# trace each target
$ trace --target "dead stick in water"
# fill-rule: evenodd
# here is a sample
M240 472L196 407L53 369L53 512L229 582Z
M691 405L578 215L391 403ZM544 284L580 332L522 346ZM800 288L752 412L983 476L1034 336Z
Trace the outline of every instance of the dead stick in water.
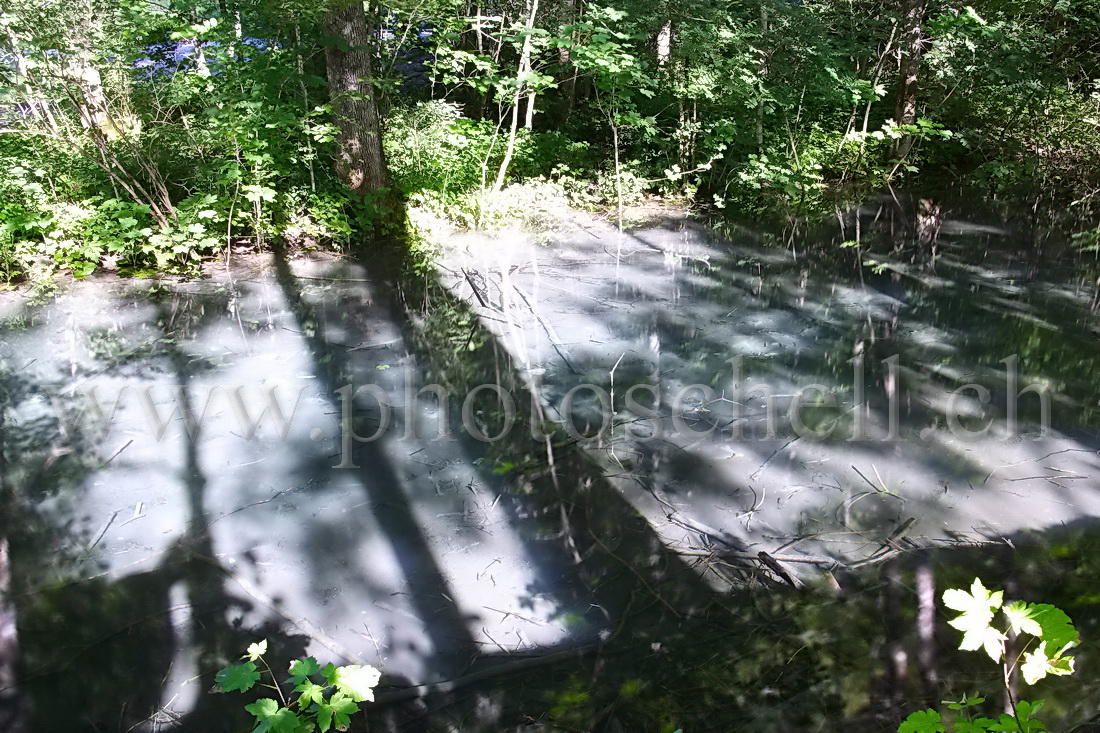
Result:
M372 709L397 703L421 698L433 694L446 694L483 680L585 656L595 651L599 645L589 645L540 656L525 658L497 665L449 680L412 686L385 693L378 694Z

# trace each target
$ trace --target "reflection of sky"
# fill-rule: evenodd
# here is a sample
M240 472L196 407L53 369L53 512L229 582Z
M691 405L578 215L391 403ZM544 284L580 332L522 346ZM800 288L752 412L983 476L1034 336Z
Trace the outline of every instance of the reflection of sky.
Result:
M73 520L98 539L95 557L114 582L159 569L194 522L208 524L215 554L237 577L224 590L241 605L226 611L227 621L250 629L272 622L323 641L310 651L323 659L338 653L417 681L453 674L436 660L454 652L427 630L437 621L416 604L417 577L410 578L408 551L426 552L439 567L446 586L437 588L456 609L473 643L513 650L556 644L569 637L557 600L542 596L535 569L497 492L461 441L401 438L401 421L358 459L362 470L333 468L340 460L341 406L322 377L303 330L278 286L268 275L238 282L184 286L161 311L125 285L114 292L88 281L42 313L57 330L5 334L0 346L0 368L26 367L23 376L63 393L63 402L94 389L112 425L98 448L104 452L73 498ZM382 347L347 352L351 383L380 385L394 405L404 405L404 379L412 373L397 325L368 305L375 296L364 284L334 290L328 282L366 283L362 270L304 264L302 297L319 317L319 330L343 352L361 342ZM193 651L181 640L164 703L183 714L206 691L198 689ZM220 388L242 386L243 407L253 419L262 415L261 389L276 387L290 425L285 440L277 434L270 412L251 439L238 411ZM406 500L425 547L416 550L414 539L384 523L378 505ZM179 416L176 386L183 383L203 417L201 429L190 439ZM172 588L176 626L188 627L187 588L179 583ZM191 373L179 374L165 356L169 336L180 346ZM418 400L423 424L434 425L434 405ZM18 301L0 301L0 318L17 316ZM150 408L166 422L160 440L152 429ZM47 400L36 400L20 409L26 412L50 408ZM126 390L149 388L147 403ZM196 489L203 516L194 515Z
M925 543L996 538L1100 515L1100 478L1095 469L1097 387L1087 376L1100 351L1095 333L1080 339L1083 324L1092 323L1088 293L1056 280L1023 283L1015 265L987 257L978 268L966 264L963 255L990 249L954 236L989 236L952 221L943 236L936 270L879 257L899 274L863 277L802 254L713 240L690 226L655 227L622 235L594 224L557 236L551 247L468 236L455 246L446 262L449 271L480 273L484 278L481 298L497 305L483 321L518 362L536 372L551 415L573 388L590 384L617 391L618 418L630 420L621 396L634 383L660 388L664 435L648 443L623 429L591 445L592 454L619 478L620 488L671 545L703 551L696 533L681 525L715 527L747 548L772 552L807 533L850 533L851 543L806 538L787 554L862 560L909 515L922 519L909 533ZM1001 360L1026 346L1028 328L1050 336L1047 350L1021 357L1021 389L1033 380L1065 383L1053 399L1053 431L1043 438L1032 424L1012 434L1005 421L1006 378ZM815 382L830 389L841 406L828 415L838 421L837 440L798 438L788 417L793 394ZM692 384L712 387L717 399L704 405L696 394L682 407L689 432L673 433L673 399ZM950 412L992 424L989 434L966 441L946 428ZM889 432L885 385L901 382L899 437L877 440ZM865 352L867 408L853 409L853 355ZM968 383L982 384L993 394L989 407L955 390ZM775 394L777 437L767 438L768 394ZM459 274L451 287L476 307L469 279ZM858 412L872 440L847 440ZM901 361L895 382L880 361L896 353ZM744 382L733 379L730 359L744 357ZM1033 418L1039 399L1027 394L1018 401ZM579 425L598 417L575 407ZM741 434L730 427L738 417L749 421Z

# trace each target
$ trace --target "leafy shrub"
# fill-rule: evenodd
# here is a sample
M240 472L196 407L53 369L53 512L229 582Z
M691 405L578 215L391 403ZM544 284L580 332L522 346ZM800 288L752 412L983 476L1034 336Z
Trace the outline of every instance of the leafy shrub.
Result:
M987 590L979 579L974 579L969 593L961 589L947 589L942 596L944 605L960 614L948 623L964 633L958 649L972 651L983 650L993 662L1001 665L1008 699L1013 700L1012 711L995 718L971 717L972 709L985 701L983 697L968 695L957 701L943 703L956 714L953 730L957 733L982 733L986 731L1009 733L1038 733L1048 729L1035 715L1043 705L1043 700L1032 702L1013 699L1009 682L1014 671L1019 670L1027 684L1031 685L1048 676L1064 676L1074 673L1074 659L1065 653L1079 643L1079 636L1070 619L1063 611L1049 604L1032 604L1021 601L1003 603L1003 591ZM899 733L944 733L945 729L940 713L933 709L913 712L899 727ZM1011 635L1017 638L1029 637L1020 655L1011 655L1007 646ZM1004 621L999 625L993 623L998 611L1004 615Z
M249 645L243 663L222 669L216 674L216 692L247 692L259 683L263 676L255 662L260 662L270 679L263 687L273 690L279 699L262 698L244 707L256 720L252 733L306 733L318 729L323 733L334 727L338 730L347 730L351 715L359 711L360 703L374 700L373 688L377 686L382 674L375 667L359 665L336 666L331 663L322 668L314 657L295 660L290 666L288 679L282 684L289 684L299 697L292 702L290 693L285 693L263 656L267 651L267 640Z

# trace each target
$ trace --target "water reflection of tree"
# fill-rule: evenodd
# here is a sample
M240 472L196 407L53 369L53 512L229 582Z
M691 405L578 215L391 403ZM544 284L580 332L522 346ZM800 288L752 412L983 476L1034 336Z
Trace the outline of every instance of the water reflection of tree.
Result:
M834 729L893 730L908 711L979 686L996 694L999 674L980 659L959 657L955 632L936 620L940 591L969 584L975 574L986 573L1031 602L1047 602L1066 574L1035 574L1026 582L1007 571L1044 557L1044 545L1031 536L1029 543L974 545L928 551L906 541L861 568L827 574L800 590L782 589L762 574L750 572L729 595L700 602L681 618L634 615L622 598L676 597L692 584L677 574L626 573L638 592L616 585L618 632L612 642L571 667L554 666L538 683L515 680L489 687L483 694L523 715L567 729L661 729L794 731ZM630 526L629 512L616 509L620 496L589 480L593 468L571 459L569 446L505 440L489 449L498 464L515 472L505 499L513 504L513 521L524 531L540 527L546 536L570 539L557 550L567 571L586 581L600 564L601 548L588 537L608 529L601 521L575 522L594 506L620 526ZM937 321L978 302L996 303L996 284L962 273L958 287L906 273L869 278L906 305L889 313L885 322L841 323L813 345L830 356L822 362L804 358L774 368L782 377L842 384L850 377L853 335L862 341L868 363L898 352L898 326ZM412 297L419 356L427 362L431 380L448 385L452 393L466 394L471 386L494 380L515 396L524 392L502 345L473 324L476 316L430 284ZM1026 355L1049 348L1063 351L1062 365L1038 358L1032 368L1042 375L1090 373L1095 347L1082 350L1053 331L1036 344L1015 313L1004 312L985 323L999 348ZM789 272L774 273L774 280L747 283L731 262L713 262L697 279L718 308L754 286L746 300L804 315ZM887 251L921 270L954 270L958 264L936 264L944 244L931 230L887 218L887 228L868 237L888 242ZM728 343L710 342L689 324L658 318L657 336L673 358L728 350ZM1066 721L1095 713L1078 693L1090 681L1083 677L1068 687L1051 712ZM654 311L640 301L620 326L628 338L636 337ZM802 259L813 272L829 271L831 253L815 252ZM655 552L616 552L630 564L668 551L657 539ZM588 541L592 563L569 563L570 550ZM707 381L717 365L704 362L682 381ZM484 433L493 434L501 418L484 405ZM1085 604L1068 602L1063 605L1084 620L1096 616ZM933 416L924 407L907 415L912 424L925 425ZM960 358L973 358L978 343L959 338ZM918 364L929 356L917 345L908 345L905 357ZM960 304L959 289L972 292L971 284L986 290ZM851 258L850 250L834 247L835 259ZM1058 695L1057 682L1034 697ZM520 397L518 425L529 425ZM868 369L868 379L884 379L885 374ZM944 214L925 205L925 218ZM1041 301L1044 293L1035 289L1026 296ZM1088 302L1082 299L1077 317L1088 312ZM469 353L459 359L447 344ZM815 297L812 287L803 286L803 297ZM616 374L630 385L628 368ZM645 368L632 377L645 382Z
M49 408L52 399L62 399L62 385L7 369L0 381L4 412L19 419L2 422L6 534L2 537L11 545L11 588L4 588L4 601L14 600L24 663L13 687L6 682L4 693L30 699L35 730L123 731L181 725L187 729L220 730L247 725L238 702L202 694L183 722L163 693L174 665L188 662L181 655L192 654L198 670L206 676L229 661L245 643L241 630L229 628L226 613L234 602L224 591L224 574L215 560L205 509L205 481L198 448L199 432L185 433L181 476L160 478L179 482L186 494L186 531L149 569L117 577L99 557L100 543L117 517L102 528L90 526L78 512L84 482L105 464L94 432L98 426L63 420ZM161 331L150 352L137 357L144 368L168 372L180 386L185 410L191 398L188 385L204 363L187 355L180 343L196 333L215 310L200 300L152 289L133 294L134 306L151 297ZM300 652L305 644L274 625L267 630L285 655ZM103 354L114 369L133 358L108 351ZM74 380L87 375L67 375Z

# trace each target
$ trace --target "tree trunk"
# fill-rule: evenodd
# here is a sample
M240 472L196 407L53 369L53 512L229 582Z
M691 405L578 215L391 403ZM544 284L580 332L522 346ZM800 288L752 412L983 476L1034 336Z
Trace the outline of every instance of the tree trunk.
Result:
M530 29L533 29L538 9L539 0L532 0L530 7L530 13L526 27L528 32L522 45L516 79L516 86L513 96L512 103L511 124L505 154L500 166L496 180L492 188L493 193L499 192L502 188L506 178L507 171L514 153L518 124L520 98L524 86L522 81L526 72L530 69L531 41Z
M371 35L362 3L357 0L348 4L337 5L326 13L324 23L325 35L342 41L339 46L331 45L325 47L327 75L335 121L338 128L335 168L337 174L357 198L371 197L381 208L381 220L388 225L403 224L403 212L395 192L392 188L382 145L381 126L375 91L372 82Z
M769 23L768 9L765 1L761 0L759 11L760 53L758 68L758 80L760 97L756 106L755 129L755 141L758 154L763 154L764 142L764 126L765 100L764 80L768 70L768 55L763 45L768 41Z
M529 130L533 130L533 124L535 112L537 94L533 89L529 91L527 97L525 123L525 128Z
M576 104L578 70L572 63L569 48L563 46L558 49L558 62L561 70L558 76L558 84L556 117L559 124L568 124ZM584 0L577 0L566 4L565 9L566 14L565 21L566 25L572 25L579 22L583 13L584 5ZM575 43L578 39L575 29L571 34L572 39Z
M664 67L670 59L671 55L673 40L673 23L671 19L665 19L660 28L654 40L657 63L658 67Z
M916 580L918 603L917 612L918 660L924 704L934 707L940 699L939 692L939 680L935 654L936 640L935 636L936 614L935 579L932 550L928 550L921 555L916 571Z
M578 71L571 63L570 52L568 48L559 48L559 62L563 70L558 82L558 97L559 101L558 110L558 119L561 124L567 124L571 117L576 103L577 89L576 83Z
M927 6L927 0L902 0L900 8L901 34L899 76L896 98L895 121L900 125L910 125L916 122L917 115L917 100L918 80L923 50L923 27ZM907 154L912 147L913 141L911 136L905 136L897 140L894 151L895 157L900 158Z

